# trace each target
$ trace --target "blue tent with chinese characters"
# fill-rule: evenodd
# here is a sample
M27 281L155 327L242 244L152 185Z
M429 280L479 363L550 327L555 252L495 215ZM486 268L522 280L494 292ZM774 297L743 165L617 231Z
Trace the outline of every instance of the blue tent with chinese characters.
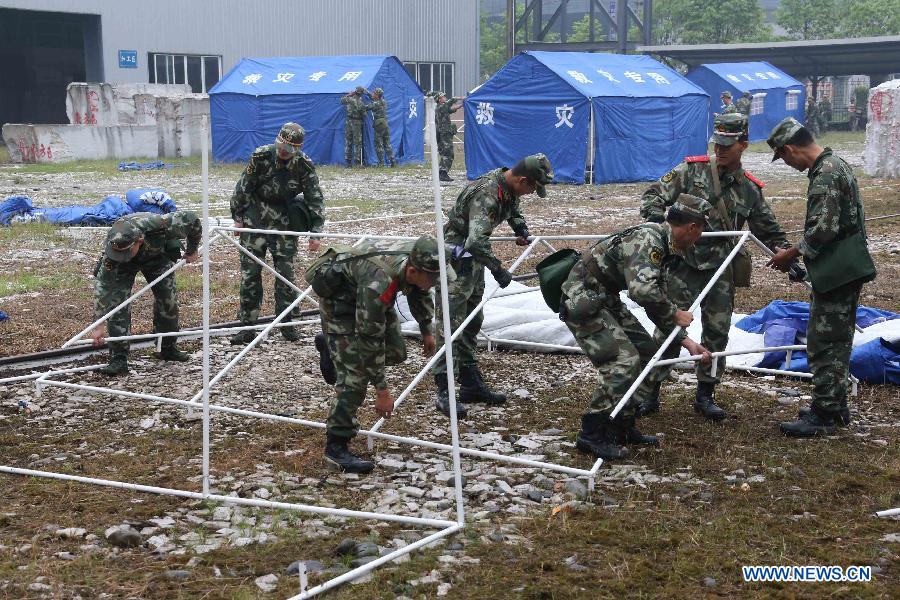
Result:
M715 112L720 112L721 107L720 96L723 91L730 91L735 102L745 92L750 92L753 96L750 117L749 138L751 142L767 139L772 129L786 117L792 117L804 123L805 103L805 89L802 83L767 62L729 63L704 64L690 70L685 77L705 90L712 99L708 119L708 130L711 134Z
M282 57L272 58L244 58L210 90L213 154L215 160L227 162L245 162L256 147L272 143L284 122L295 121L305 128L306 136L303 149L317 164L344 164L344 137L345 111L340 103L341 97L359 85L371 90L381 86L388 105L388 118L394 155L398 162L424 161L424 115L423 92L395 56L357 56ZM369 165L376 162L372 116L368 113L364 128L364 158Z
M474 178L497 166L511 166L528 154L542 152L550 158L558 182L581 183L592 180L596 183L648 181L658 178L688 155L704 153L707 147L706 117L710 99L704 91L669 68L647 56L613 54L534 51L521 53L513 58L492 77L468 96L464 103L465 135L465 158L468 177Z

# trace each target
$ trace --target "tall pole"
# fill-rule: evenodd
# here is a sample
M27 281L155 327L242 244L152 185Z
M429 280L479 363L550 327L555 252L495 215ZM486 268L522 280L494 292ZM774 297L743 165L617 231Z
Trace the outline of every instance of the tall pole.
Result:
M210 329L210 307L209 244L209 189L208 166L208 142L209 130L208 116L203 114L202 123L202 143L201 147L202 155L201 167L202 171L202 220L203 230L202 234L204 252L202 260L203 294L202 312L203 328L202 345L203 355L202 360L203 400L202 421L202 487L204 496L209 495L209 465L210 461L209 434L209 417Z
M507 54L508 58L512 58L515 53L515 0L507 0L506 4L507 6L506 13L507 11L507 39L506 43L507 49Z

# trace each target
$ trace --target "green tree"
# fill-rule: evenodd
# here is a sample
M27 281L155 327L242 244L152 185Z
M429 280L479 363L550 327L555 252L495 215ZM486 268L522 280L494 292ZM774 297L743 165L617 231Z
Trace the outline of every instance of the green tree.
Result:
M654 39L657 44L678 44L725 43L766 41L772 38L771 28L764 23L764 16L757 0L732 0L728 2L711 2L707 0L657 0L654 4Z
M482 80L486 80L504 65L507 59L506 28L506 24L503 20L491 24L486 13L482 13L480 19L480 72Z
M840 35L847 37L860 37L894 35L900 34L900 0L847 0L843 9L844 15L841 20Z
M838 20L837 2L833 0L782 0L781 4L775 14L776 20L790 35L794 39L806 40L817 39L825 39L835 37L839 25Z

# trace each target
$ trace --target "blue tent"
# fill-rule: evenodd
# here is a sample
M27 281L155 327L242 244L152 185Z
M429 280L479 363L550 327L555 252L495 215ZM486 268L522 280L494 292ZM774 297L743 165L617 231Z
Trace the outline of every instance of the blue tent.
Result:
M244 58L210 90L213 154L216 160L228 162L245 162L256 147L273 142L282 124L289 121L299 122L307 132L303 150L317 163L344 164L344 135L345 113L340 102L341 97L359 85L371 90L380 86L388 103L388 118L395 157L399 162L424 161L424 115L423 92L395 56L324 56L318 57ZM364 150L366 162L375 163L372 118L369 113L364 130Z
M775 125L786 117L793 117L804 123L805 89L802 83L766 62L703 64L689 71L685 77L707 91L712 100L708 120L708 131L712 132L713 115L721 109L720 94L727 89L736 101L744 92L750 92L754 98L751 108L749 136L751 142L766 139Z
M470 179L499 166L511 166L522 157L532 153L543 152L550 158L558 182L583 183L592 166L593 181L598 183L654 180L664 174L687 155L704 153L707 147L706 116L710 102L706 93L671 69L647 56L539 51L522 53L514 57L492 77L468 96L464 102L466 168Z

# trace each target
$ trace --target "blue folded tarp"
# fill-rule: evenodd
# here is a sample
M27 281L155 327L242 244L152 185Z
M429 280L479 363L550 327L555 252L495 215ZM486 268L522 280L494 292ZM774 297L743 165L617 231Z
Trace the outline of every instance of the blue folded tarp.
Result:
M119 162L118 170L122 171L143 170L154 170L159 169L168 168L171 166L161 161L154 161L143 163L133 162L135 161L127 162Z
M164 214L174 212L177 208L175 203L169 195L164 190L157 188L136 188L126 192L126 202L133 212L150 212L160 214Z
M35 208L33 212L34 219L55 224L64 225L101 226L110 224L120 217L134 212L121 197L111 195L107 197L97 205L91 207L81 206L75 206L59 208Z
M16 195L8 197L2 202L0 202L0 225L11 225L13 221L18 219L31 220L29 217L33 210L33 205L29 197Z
M31 222L36 221L62 225L100 226L112 224L119 217L136 212L150 212L160 214L170 213L177 209L176 204L164 190L139 188L127 191L126 199L113 195L107 197L96 206L73 206L58 208L45 208L35 207L31 199L25 196L10 196L0 203L0 225L9 225L19 222Z
M806 336L809 317L809 304L805 302L774 301L759 311L740 320L735 326L747 332L763 334L765 347L797 344L799 338ZM900 345L891 341L878 338L854 348L851 355L850 368L852 374L861 380L873 383L892 383L900 385ZM786 352L770 352L755 366L809 372L806 352L793 352L790 365L785 364ZM900 318L900 314L859 305L856 317L858 327L865 329L873 325Z

